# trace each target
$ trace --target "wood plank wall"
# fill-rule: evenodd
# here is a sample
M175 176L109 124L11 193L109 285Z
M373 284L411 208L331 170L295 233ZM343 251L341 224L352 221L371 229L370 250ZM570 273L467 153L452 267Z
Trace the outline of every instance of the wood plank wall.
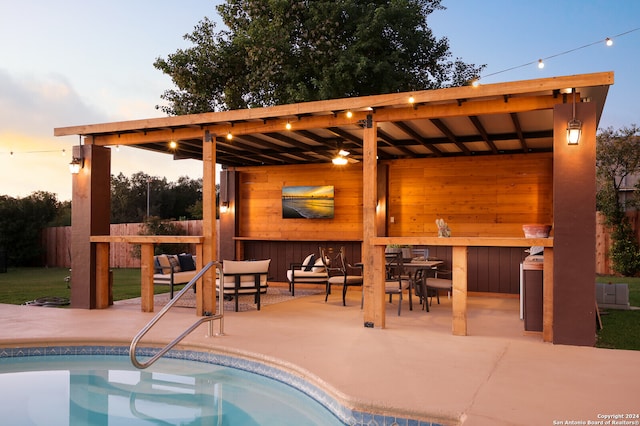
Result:
M389 236L412 236L437 235L436 218L443 218L448 224L454 236L522 236L522 224L533 223L553 223L552 186L552 153L501 156L440 158L434 159L396 160L389 163L389 219Z
M494 157L467 157L389 161L389 216L395 218L394 223L388 223L389 235L438 235L434 219L442 217L447 221L454 235L479 236L493 235L520 236L522 223L552 223L551 154L512 155L507 164L501 156L499 168ZM264 249L259 248L259 241L279 240L289 242L287 250L291 250L273 271L274 276L281 277L280 268L291 262L296 262L308 252L316 251L320 242L342 241L349 246L359 246L362 230L362 170L358 164L338 167L331 164L321 164L301 170L290 166L241 168L240 190L242 221L239 227L241 237L256 238L256 244L245 242L245 253L248 258L265 258ZM282 219L281 202L281 187L298 185L335 185L335 219ZM70 226L44 229L42 241L46 254L43 265L69 267ZM597 274L612 274L608 253L610 231L598 219L597 230ZM111 267L139 267L139 260L131 254L132 247L126 244L113 244L111 250ZM111 235L127 235L139 233L139 224L111 225ZM181 221L189 235L201 235L200 221ZM630 213L630 220L639 234L640 213ZM448 260L446 251L437 254L431 254ZM354 260L360 257L359 253L352 249ZM293 249L292 241L298 241L298 248ZM470 263L475 255L470 252Z
M360 164L352 164L344 166L329 164L308 165L303 168L295 166L268 166L241 168L238 191L239 199L238 205L239 231L238 236L266 240L328 241L335 240L362 240L362 168ZM334 185L335 210L333 219L283 219L281 198L283 186L307 186L309 185Z

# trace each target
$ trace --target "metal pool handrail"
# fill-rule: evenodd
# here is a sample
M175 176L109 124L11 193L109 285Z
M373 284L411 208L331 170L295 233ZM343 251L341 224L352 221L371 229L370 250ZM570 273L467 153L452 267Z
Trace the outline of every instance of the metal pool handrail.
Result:
M142 338L168 311L188 290L192 288L195 284L211 267L215 266L218 270L218 276L223 279L221 263L215 261L211 261L199 272L196 275L185 287L156 314L143 329L140 330L131 342L129 351L132 364L139 369L144 369L150 366L200 325L205 322L209 321L209 335L213 335L213 330L212 321L219 319L220 323L218 335L224 335L223 329L224 325L224 307L223 296L218 289L219 305L218 313L205 312L203 317L200 318L176 338L168 344L146 362L141 362L136 359L136 349L137 345Z

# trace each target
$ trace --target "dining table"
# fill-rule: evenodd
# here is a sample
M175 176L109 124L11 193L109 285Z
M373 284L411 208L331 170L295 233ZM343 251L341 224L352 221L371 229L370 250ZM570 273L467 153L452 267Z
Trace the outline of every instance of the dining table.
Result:
M428 258L427 259L421 258L415 258L402 263L406 273L410 276L411 287L410 291L412 291L422 299L421 302L425 304L425 307L428 313L428 306L426 306L427 301L426 298L426 288L425 279L431 271L436 271L439 266L444 264L444 261L440 259ZM420 285L419 295L415 290L416 285Z

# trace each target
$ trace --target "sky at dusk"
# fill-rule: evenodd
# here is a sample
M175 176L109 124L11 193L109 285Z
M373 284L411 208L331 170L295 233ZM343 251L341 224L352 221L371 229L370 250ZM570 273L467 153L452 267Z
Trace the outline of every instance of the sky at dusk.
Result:
M165 115L155 108L163 91L172 87L171 80L153 67L154 60L190 46L183 38L205 16L220 22L215 7L221 0L118 0L100 1L0 0L0 178L0 195L22 197L39 190L55 193L61 201L71 199L71 176L67 170L72 146L78 144L78 137L53 137L53 128L58 127L158 117ZM493 83L606 71L615 72L615 84L610 88L600 126L618 128L640 123L637 101L640 91L636 82L640 59L640 2L624 0L597 1L593 0L442 0L446 10L436 11L428 17L428 24L437 38L448 37L452 55L470 63L487 65L480 82ZM124 147L112 153L112 173L130 176L138 171L175 181L181 176L202 177L201 163L193 160L174 161L172 157ZM606 48L604 39L613 38L614 45ZM537 69L538 59L544 59L545 68Z

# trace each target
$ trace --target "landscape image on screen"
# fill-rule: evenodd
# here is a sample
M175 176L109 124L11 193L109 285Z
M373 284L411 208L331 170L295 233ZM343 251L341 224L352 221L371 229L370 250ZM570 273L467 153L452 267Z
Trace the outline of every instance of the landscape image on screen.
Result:
M296 218L319 219L333 218L334 214L334 186L290 186L282 188L282 218Z

